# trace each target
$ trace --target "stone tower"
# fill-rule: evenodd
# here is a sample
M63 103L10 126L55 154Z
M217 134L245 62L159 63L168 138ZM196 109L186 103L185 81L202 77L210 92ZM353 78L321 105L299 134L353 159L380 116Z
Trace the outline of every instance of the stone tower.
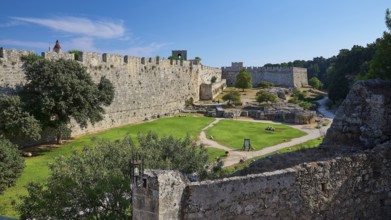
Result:
M173 50L172 53L172 57L179 59L186 60L187 60L187 50Z
M54 45L53 51L57 53L62 53L61 47L58 40L56 40L55 47Z

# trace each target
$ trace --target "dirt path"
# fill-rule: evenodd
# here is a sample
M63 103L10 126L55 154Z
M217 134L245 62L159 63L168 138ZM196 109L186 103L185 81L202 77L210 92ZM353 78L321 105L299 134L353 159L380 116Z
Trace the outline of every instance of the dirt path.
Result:
M206 135L205 130L212 127L222 120L228 120L221 118L215 118L217 119L202 130L199 137L199 142L209 147L217 148L229 152L228 156L224 160L224 168L238 163L241 159L246 160L256 157L268 154L281 149L303 143L309 140L321 137L321 136L325 135L331 123L327 126L322 127L319 129L315 129L313 125L293 125L263 120L256 120L248 118L240 118L235 120L248 121L262 123L280 124L284 124L293 128L298 129L307 133L307 135L297 138L292 139L291 141L282 143L272 146L256 151L245 151L233 149L222 145L214 141L207 138ZM325 104L328 98L324 98L318 102L322 105L319 108L320 113L322 114L327 118L332 121L334 117L334 114L330 112L325 108Z

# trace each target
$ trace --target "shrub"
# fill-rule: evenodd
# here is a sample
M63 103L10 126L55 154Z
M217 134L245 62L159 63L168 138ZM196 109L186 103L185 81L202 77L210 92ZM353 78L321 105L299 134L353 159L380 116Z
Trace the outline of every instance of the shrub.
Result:
M262 80L262 81L259 82L258 87L263 88L273 87L274 85L274 83Z
M256 97L257 102L261 103L266 102L271 102L273 103L277 101L277 97L276 95L271 93L264 90L260 90L262 91L257 92Z
M240 103L240 93L237 91L230 91L230 92L226 94L221 98L225 101L228 101L228 104L231 104L231 100L234 104Z
M186 107L191 106L194 104L194 101L192 97L190 97L190 98L185 100L185 105Z
M217 79L217 77L216 76L212 76L211 80L211 84L215 83Z

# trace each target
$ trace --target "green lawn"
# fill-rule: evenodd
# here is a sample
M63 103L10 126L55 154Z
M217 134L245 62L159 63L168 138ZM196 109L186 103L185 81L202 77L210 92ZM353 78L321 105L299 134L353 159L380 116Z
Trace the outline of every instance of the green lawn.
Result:
M209 147L207 148L208 160L210 162L215 162L217 158L222 158L222 159L226 157L228 155L226 155L224 150L219 149L217 148Z
M213 140L225 146L235 149L243 149L243 141L245 138L249 138L251 142L251 146L256 150L259 150L269 146L272 146L280 143L287 142L294 138L300 137L306 135L306 133L302 131L284 125L276 124L272 124L253 122L240 121L230 120L222 120L214 126L206 130L207 137L209 138L213 137ZM276 131L267 131L264 129L271 125Z
M193 140L197 137L201 130L215 120L213 118L201 117L187 115L187 117L178 117L164 118L146 123L129 125L122 127L116 128L99 133L83 136L67 143L60 147L42 153L41 155L30 158L26 158L25 162L26 166L21 177L17 181L15 186L5 191L4 195L0 195L0 216L18 217L18 213L12 207L12 201L17 200L18 196L26 193L24 186L31 181L44 183L49 174L48 166L58 155L65 155L74 150L80 150L84 146L92 144L92 138L98 138L112 140L120 139L124 137L124 135L128 134L136 141L138 132L144 133L151 130L157 132L160 136L173 134L177 137L184 138L188 133Z
M312 139L303 143L281 149L268 154L252 158L247 160L242 163L237 164L227 167L223 168L227 171L227 175L231 174L237 171L245 168L249 166L253 161L272 155L280 153L284 153L301 150L301 149L312 148L318 147L323 141L323 139L315 138L317 139Z

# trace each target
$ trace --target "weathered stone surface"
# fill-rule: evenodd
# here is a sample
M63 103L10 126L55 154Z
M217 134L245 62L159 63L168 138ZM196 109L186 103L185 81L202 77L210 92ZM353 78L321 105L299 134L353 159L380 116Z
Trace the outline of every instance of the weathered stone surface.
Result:
M170 186L170 182L158 177L159 190L165 190L171 195L181 194L181 202L178 210L178 217L172 218L176 214L170 213L170 219L311 219L389 219L391 215L391 204L390 200L391 188L391 149L388 142L388 146L380 146L368 153L358 153L353 155L340 157L323 161L303 163L292 168L244 176L226 178L221 180L186 183L184 187L176 185ZM163 193L159 191L160 197L155 197L151 204L155 202L164 202L171 205L175 203ZM134 209L139 209L137 203L133 203ZM156 177L148 176L147 182ZM159 217L154 219L168 219ZM133 219L143 219L137 217Z
M336 116L331 127L328 131L324 143L327 145L338 145L342 144L349 145L362 145L369 148L390 140L391 138L391 81L377 80L370 80L366 81L360 81L353 85L353 86L346 98L336 113Z
M210 89L210 93L214 96L221 91L221 86L225 85L221 80L221 69L204 66L198 63L197 65L190 61L181 61L156 58L146 58L105 54L82 52L79 56L78 62L85 67L95 82L98 82L103 75L114 84L115 90L115 96L113 102L109 107L105 108L106 112L102 121L93 125L89 125L86 129L82 129L74 123L72 134L78 135L111 128L143 120L147 118L161 117L177 113L184 108L185 100L191 98L196 102L200 98L200 84L210 83L212 77L216 77L217 81ZM35 53L31 51L6 50L0 47L0 93L12 93L25 83L24 64L21 60L21 56ZM60 53L49 53L43 53L43 57L50 60L61 59L74 60L74 54Z
M334 137L337 143L346 145L335 148L329 145L323 145L318 148L292 152L285 156L281 154L259 160L255 162L241 173L246 175L225 178L221 180L185 183L185 187L167 187L163 190L176 191L182 194L181 202L177 219L391 219L391 141L388 134L390 111L389 101L391 88L389 82L375 81L357 83L346 99L354 98L345 102L338 111L336 119L340 122L334 128L334 134L326 137L326 142L332 143ZM344 135L336 136L337 132L344 132L341 124L351 126L348 131L353 144L357 142L366 146L372 142L372 148L363 150L351 146ZM373 131L364 136L367 140L363 141L361 128L368 127ZM161 197L153 199L160 202ZM158 183L167 186L169 183ZM368 111L376 111L375 115ZM152 175L146 178L154 178Z
M253 87L255 87L263 80L274 83L277 86L290 87L294 87L299 88L305 85L308 85L307 72L307 68L289 67L243 67L243 62L233 62L230 67L222 67L222 78L227 80L226 82L228 86L234 86L236 83L236 77L243 68L246 68L250 73L252 77Z
M146 172L140 185L133 185L132 191L133 215L133 219L179 219L180 215L181 201L184 188L188 182L187 178L178 172L172 171L161 171L153 170L155 171Z

